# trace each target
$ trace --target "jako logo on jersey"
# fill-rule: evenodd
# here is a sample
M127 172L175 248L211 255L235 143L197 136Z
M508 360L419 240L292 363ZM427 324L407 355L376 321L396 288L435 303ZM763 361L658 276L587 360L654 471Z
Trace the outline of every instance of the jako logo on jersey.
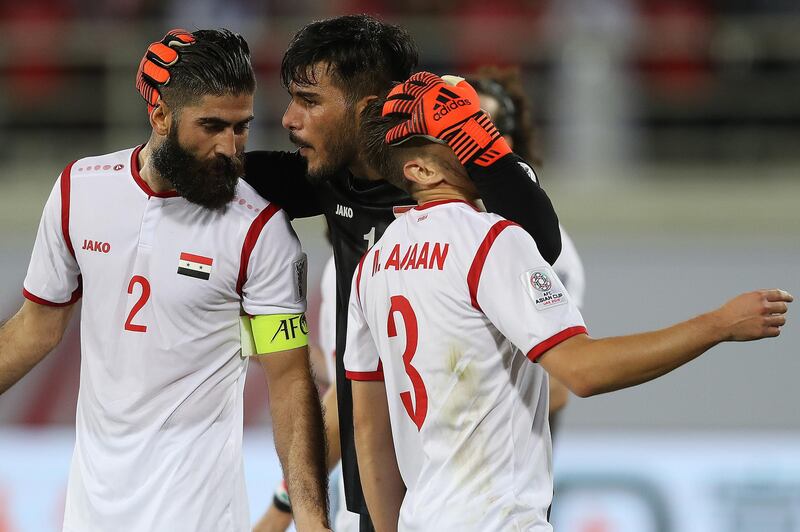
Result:
M281 320L280 324L278 328L270 341L273 344L280 333L282 341L288 341L296 338L298 329L303 335L307 335L309 331L306 319L304 314L297 316L293 316L290 318Z
M464 106L471 105L471 100L464 98L459 98L458 95L446 88L442 88L436 99L437 103L433 106L434 114L434 121L438 121L445 116L451 111Z
M111 247L109 243L92 240L86 240L85 238L82 249L85 250L104 253L106 254L110 252Z
M336 210L336 214L347 218L352 218L353 216L353 210L351 207L343 206L339 204L337 204Z

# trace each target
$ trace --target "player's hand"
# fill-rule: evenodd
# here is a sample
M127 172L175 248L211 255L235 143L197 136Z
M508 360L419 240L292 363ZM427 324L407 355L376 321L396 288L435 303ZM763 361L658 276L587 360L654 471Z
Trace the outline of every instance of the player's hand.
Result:
M510 152L509 146L491 121L487 113L481 110L479 98L474 88L462 78L451 76L440 77L428 72L419 72L410 77L407 81L393 88L388 95L381 115L399 115L408 119L387 132L386 143L396 145L416 136L421 136L436 142L445 143L451 147L461 163L465 166L473 162L481 166L487 166Z
M192 44L195 40L194 36L188 31L181 29L173 29L168 32L162 40L151 43L140 63L136 79L136 87L140 94L148 104L148 114L153 111L160 97L160 87L167 84L170 78L168 67L175 63L179 56L176 48Z
M747 341L779 336L781 327L786 323L786 313L788 309L788 303L793 302L793 296L787 292L777 289L759 290L742 294L731 300L715 311L724 329L724 339L730 341Z
M292 522L292 514L279 509L273 504L271 504L267 511L254 527L252 532L285 532L290 526Z

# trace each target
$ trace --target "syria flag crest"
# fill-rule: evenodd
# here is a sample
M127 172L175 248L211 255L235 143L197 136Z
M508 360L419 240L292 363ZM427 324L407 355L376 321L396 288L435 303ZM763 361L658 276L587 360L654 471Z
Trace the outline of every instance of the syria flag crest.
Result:
M177 272L179 274L204 280L208 280L212 269L213 259L208 257L183 252L180 254Z

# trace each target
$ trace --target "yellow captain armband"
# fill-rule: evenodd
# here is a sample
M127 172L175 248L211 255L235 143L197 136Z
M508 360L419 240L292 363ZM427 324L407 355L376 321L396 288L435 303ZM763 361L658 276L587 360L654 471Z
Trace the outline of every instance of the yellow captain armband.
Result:
M242 356L262 355L299 348L308 345L308 327L304 313L294 314L260 315L251 317L241 316Z

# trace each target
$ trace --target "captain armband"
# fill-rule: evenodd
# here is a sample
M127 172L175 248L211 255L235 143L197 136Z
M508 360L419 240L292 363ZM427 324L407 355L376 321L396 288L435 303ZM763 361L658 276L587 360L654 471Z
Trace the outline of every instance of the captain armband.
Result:
M308 327L304 313L292 314L260 315L251 317L243 316L241 321L242 341L242 356L262 355L299 348L308 345Z

